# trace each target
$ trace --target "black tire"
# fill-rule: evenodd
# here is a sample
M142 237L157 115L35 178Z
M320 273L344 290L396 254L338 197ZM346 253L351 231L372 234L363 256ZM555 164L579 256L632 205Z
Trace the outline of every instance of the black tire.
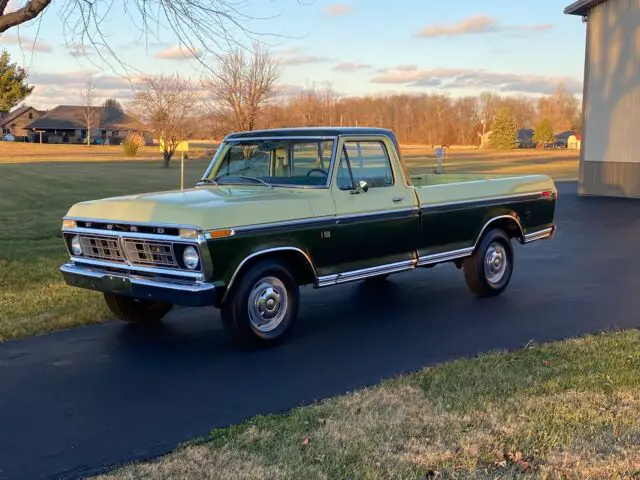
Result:
M225 331L235 346L245 350L250 350L272 346L283 342L290 332L298 314L299 304L299 286L287 266L278 260L268 259L255 264L247 270L233 286L221 308L221 318ZM264 319L264 315L260 315L260 310L271 319L271 324L266 320L261 329L257 324Z
M505 290L510 281L513 272L514 254L510 237L503 231L499 229L492 229L484 235L472 256L465 258L463 262L464 278L469 289L479 297L490 297L499 295ZM492 265L488 264L488 257L497 247L497 252ZM491 272L497 273L492 279Z
M173 308L173 304L167 302L146 300L142 300L120 295L108 293L104 293L105 302L114 316L121 320L135 324L148 325L157 323Z

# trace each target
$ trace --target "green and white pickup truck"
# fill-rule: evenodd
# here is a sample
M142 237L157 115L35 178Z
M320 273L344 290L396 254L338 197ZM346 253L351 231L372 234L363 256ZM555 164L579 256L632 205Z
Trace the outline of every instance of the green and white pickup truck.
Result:
M360 280L379 282L390 274L451 262L461 269L471 292L483 297L501 294L510 282L514 263L513 240L524 244L553 237L557 188L547 175L516 175L432 174L409 175L393 132L378 128L323 128L319 127L253 131L230 134L224 139L200 181L193 188L88 201L73 205L63 220L63 235L71 260L60 268L68 285L101 291L113 315L125 321L147 324L157 322L176 305L220 307L223 326L237 345L249 348L277 343L288 334L298 314L300 286L327 287Z

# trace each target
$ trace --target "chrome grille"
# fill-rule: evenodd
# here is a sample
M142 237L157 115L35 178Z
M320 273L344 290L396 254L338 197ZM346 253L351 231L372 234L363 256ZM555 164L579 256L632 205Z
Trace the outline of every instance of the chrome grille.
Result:
M122 262L124 260L122 252L117 238L113 237L90 236L80 235L80 241L84 257L110 261Z
M127 238L123 240L127 258L133 265L154 266L169 268L180 268L176 260L172 244L168 242L161 242L150 240L143 240Z

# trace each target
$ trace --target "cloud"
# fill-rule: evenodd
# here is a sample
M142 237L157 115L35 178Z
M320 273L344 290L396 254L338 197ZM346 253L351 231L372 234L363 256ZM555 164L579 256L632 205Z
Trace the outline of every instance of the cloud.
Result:
M335 4L331 4L326 7L324 11L326 16L340 16L348 14L352 11L352 7L346 4L341 4L337 3Z
M494 17L483 15L472 15L452 24L432 24L415 33L413 36L417 38L426 38L447 37L484 34L493 33L505 33L520 34L524 32L533 33L547 31L553 28L553 24L523 25L507 26L501 24L499 20Z
M371 68L371 65L367 64L361 64L353 62L344 62L340 63L333 67L334 72L335 71L350 72L354 72L360 70L365 70Z
M202 53L198 48L189 48L185 46L179 45L175 45L177 46L172 46L164 50L160 51L155 54L155 58L159 59L172 60L185 60L203 56Z
M130 88L130 84L127 78L110 75L96 75L97 72L91 71L70 71L59 73L40 73L34 72L29 74L29 83L36 85L41 85L64 86L70 88L82 88L89 77L93 75L95 89L125 89Z
M334 59L327 57L323 57L311 55L293 55L295 56L285 57L280 59L280 63L283 65L287 65L292 66L306 64L312 64L330 62Z
M11 45L16 45L20 46L23 50L31 50L35 52L42 52L47 53L52 52L52 48L50 44L42 41L36 40L32 38L25 36L20 36L9 33L4 33L0 38L0 44Z
M546 76L534 74L520 74L480 70L448 68L422 70L418 69L395 68L379 74L370 79L372 83L402 85L420 88L470 89L474 90L493 89L503 92L514 92L536 94L549 94L554 92L558 85L563 84L569 93L582 94L582 81L574 77L568 76Z

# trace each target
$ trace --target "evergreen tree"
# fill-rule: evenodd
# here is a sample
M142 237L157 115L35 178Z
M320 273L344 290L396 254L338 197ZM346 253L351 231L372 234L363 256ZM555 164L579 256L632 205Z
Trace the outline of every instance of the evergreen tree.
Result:
M17 105L30 95L34 87L27 84L26 81L27 74L25 70L14 63L11 63L9 53L5 50L0 55L0 113L5 113L10 111Z
M533 138L534 142L538 143L553 142L554 139L553 128L550 120L546 118L543 118L536 127Z
M491 133L489 141L490 147L494 149L513 149L518 147L518 128L508 108L504 107L496 112L494 119L491 125Z

